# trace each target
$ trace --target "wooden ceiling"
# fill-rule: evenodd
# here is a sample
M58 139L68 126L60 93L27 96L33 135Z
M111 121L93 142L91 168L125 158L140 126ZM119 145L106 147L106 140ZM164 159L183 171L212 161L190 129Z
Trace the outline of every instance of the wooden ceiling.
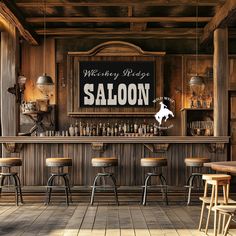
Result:
M45 5L45 0L16 0L14 1L2 0L0 5L1 9L0 13L9 18L15 18L13 20L16 24L24 38L33 44L37 44L38 38L46 32L47 35L58 37L73 36L87 36L110 35L132 37L145 37L147 36L157 38L196 38L196 21L198 21L198 27L197 34L204 40L208 39L214 27L219 27L226 22L229 27L234 27L236 22L234 16L236 6L236 0L144 0L47 0ZM220 23L218 15L216 21L209 28L209 24L216 15L226 5L227 9L220 13L221 18ZM44 19L46 23L46 31L44 29ZM198 8L198 18L196 18L196 11Z

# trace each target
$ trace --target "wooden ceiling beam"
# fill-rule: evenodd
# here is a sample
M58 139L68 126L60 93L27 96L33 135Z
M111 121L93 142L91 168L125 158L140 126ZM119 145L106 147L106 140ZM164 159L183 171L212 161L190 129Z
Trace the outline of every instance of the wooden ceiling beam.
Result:
M45 20L47 22L63 22L78 23L78 22L82 23L86 22L87 23L95 22L104 23L110 22L125 23L131 23L131 22L135 23L156 22L167 22L171 23L178 22L196 22L196 17L46 17ZM44 22L44 18L42 17L32 17L30 18L26 18L26 21L32 23L40 23ZM210 21L211 17L198 17L198 22L206 22Z
M1 13L3 17L10 22L18 29L20 33L29 43L33 45L37 45L39 44L38 37L37 35L25 21L24 17L21 13L18 8L15 4L14 1L4 0L2 0L0 3L0 15Z
M207 42L212 37L214 30L218 28L227 27L228 23L232 20L232 18L236 13L236 1L234 0L227 0L223 6L217 11L215 15L210 21L204 28L204 32L201 38L201 41L199 41L203 44Z
M196 29L194 28L158 28L160 29L149 28L145 31L132 31L128 28L116 29L118 28L97 28L93 29L83 28L57 28L51 29L47 28L45 32L44 29L39 29L35 31L40 35L44 35L44 31L46 35L55 36L78 36L78 35L82 36L101 35L99 36L106 35L114 35L112 36L119 35L134 35L153 36L163 38L194 38L195 40L196 34ZM199 37L202 33L203 29L199 27L198 31L198 35Z
M146 1L140 0L128 0L130 1L124 0L117 1L111 0L102 1L92 0L78 0L75 2L68 2L52 1L48 1L47 4L48 7L68 7L75 6L73 7L80 6L131 6L135 6L139 5L144 6L181 6L179 5L196 6L197 3L198 5L199 6L215 6L220 3L225 1L221 0L198 0L198 4L196 0L144 0ZM41 2L19 2L16 4L20 7L28 7L32 8L43 7L43 3Z

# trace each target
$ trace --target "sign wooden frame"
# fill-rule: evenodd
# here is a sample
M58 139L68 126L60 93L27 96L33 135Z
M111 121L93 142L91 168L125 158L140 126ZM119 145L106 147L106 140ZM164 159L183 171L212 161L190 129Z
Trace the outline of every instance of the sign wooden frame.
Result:
M79 65L78 67L80 61L110 61L124 62L141 61L150 61L154 63L155 69L155 76L154 74L155 82L155 96L158 97L163 96L163 56L166 54L163 52L144 52L138 47L132 44L126 42L116 41L111 41L99 45L89 51L85 52L69 52L67 58L67 69L68 91L67 112L69 116L76 117L101 116L100 117L118 116L116 117L131 116L153 116L156 111L156 103L152 106L146 107L139 107L135 106L125 107L99 107L80 107L79 103L79 99L80 95L78 91L79 91L80 82L79 77Z

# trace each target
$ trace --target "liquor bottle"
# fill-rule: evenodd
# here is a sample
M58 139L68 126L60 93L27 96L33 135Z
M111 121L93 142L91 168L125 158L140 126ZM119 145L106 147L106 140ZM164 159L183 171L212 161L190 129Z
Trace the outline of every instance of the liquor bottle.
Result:
M124 134L128 133L127 132L127 126L126 121L123 126Z
M150 125L148 123L146 126L146 133L150 133Z
M127 126L126 130L127 128L127 133L130 133L130 125L128 120Z
M130 133L134 133L134 128L132 122L130 125Z
M90 136L90 128L88 122L86 125L86 129L85 127L86 131L86 136Z
M154 130L154 134L153 132L154 136L158 136L158 128L156 124L154 124L154 129L153 127Z
M80 121L79 128L79 132L80 136L83 136L83 127Z
M92 136L96 136L96 125L94 124L92 124L92 130L91 134Z
M123 126L124 125L120 124L118 130L118 135L120 136L124 136L124 133Z
M141 123L138 129L138 133L140 137L141 136L143 135L143 129Z
M114 136L114 126L112 124L111 129L111 136Z
M116 136L118 136L118 127L117 123L115 123L114 134Z
M69 128L69 134L70 136L74 136L75 135L75 131L73 125L71 124Z
M110 125L111 124L107 123L106 136L110 136L111 134L111 130Z
M106 130L106 126L104 122L102 129L102 136L106 136L107 135Z
M74 129L75 133L75 136L78 136L79 134L79 129L78 122L76 121Z
M134 124L134 133L138 133L138 126L136 122Z
M102 123L99 123L99 136L102 136L102 132L103 128L102 127Z
M150 127L150 132L152 135L154 131L153 127L153 124L151 124Z

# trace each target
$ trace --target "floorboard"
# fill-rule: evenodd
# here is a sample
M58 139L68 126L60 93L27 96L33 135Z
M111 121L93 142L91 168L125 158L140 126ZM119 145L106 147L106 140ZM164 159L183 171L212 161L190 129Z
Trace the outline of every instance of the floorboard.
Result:
M0 205L0 235L3 236L75 236L203 236L205 233L197 231L200 211L200 205L188 206L184 204L176 204L172 203L168 206L152 202L148 206L143 206L137 203L127 202L122 202L120 206L111 203L97 202L92 206L86 203L73 203L68 207L63 203L55 202L48 206L38 203L31 204L27 203L18 207L5 203ZM230 232L230 236L236 236L236 229L235 225L231 225ZM209 236L213 235L212 222L211 218Z

